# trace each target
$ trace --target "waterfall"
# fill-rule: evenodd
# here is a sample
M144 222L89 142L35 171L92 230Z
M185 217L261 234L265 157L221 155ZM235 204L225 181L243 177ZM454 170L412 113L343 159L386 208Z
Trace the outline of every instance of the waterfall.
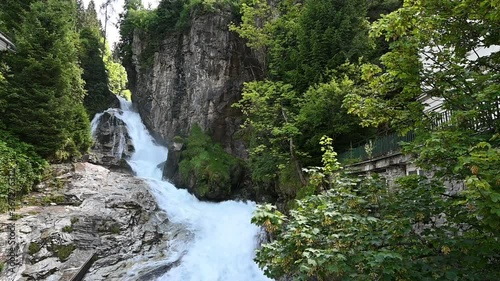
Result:
M147 180L157 201L159 207L167 213L171 222L183 224L193 233L193 240L183 245L176 245L176 241L171 242L178 251L168 258L172 262L180 258L180 264L168 271L165 275L156 280L175 281L270 281L253 261L260 231L258 227L250 223L255 203L249 202L226 201L220 203L202 202L183 189L178 189L170 183L162 180L162 171L159 167L166 159L168 150L154 141L143 124L138 113L133 111L131 103L120 98L121 110L115 117L120 119L126 124L128 133L136 150L128 161L137 176Z
M100 119L103 114L104 113L97 113L94 117L91 122L91 131L92 137L94 137L96 130L99 124Z

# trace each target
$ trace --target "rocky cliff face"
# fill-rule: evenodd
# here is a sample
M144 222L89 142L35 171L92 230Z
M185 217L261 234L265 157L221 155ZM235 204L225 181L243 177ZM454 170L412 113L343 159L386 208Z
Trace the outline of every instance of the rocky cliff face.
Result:
M8 214L0 215L0 257L13 257L18 264L12 267L12 263L6 262L0 274L0 280L69 280L82 264L95 252L98 256L84 280L152 280L154 276L160 275L177 263L165 262L169 255L172 240L180 241L189 239L189 232L182 226L169 222L167 214L158 208L148 186L144 181L127 174L111 171L103 167L87 163L78 163L71 169L66 169L56 178L66 182L62 190L58 190L58 199L44 206L28 206L15 211L21 218L15 221L8 221ZM8 253L12 246L13 252ZM12 236L11 229L15 230Z
M162 39L159 51L155 53L152 65L146 66L141 61L141 56L148 44L138 31L134 36L132 47L135 64L134 69L127 69L133 94L133 99L147 127L169 144L175 136L186 136L194 124L198 124L202 129L214 137L215 141L221 143L226 151L239 157L245 157L245 149L243 143L234 136L241 123L241 113L230 105L239 100L243 82L261 77L259 62L246 46L245 42L234 33L229 31L228 25L235 20L233 12L221 10L216 12L206 13L191 20L190 27L185 31L171 34Z

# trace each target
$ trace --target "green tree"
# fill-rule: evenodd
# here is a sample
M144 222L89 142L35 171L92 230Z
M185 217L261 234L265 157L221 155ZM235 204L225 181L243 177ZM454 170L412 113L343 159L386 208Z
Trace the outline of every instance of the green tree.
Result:
M359 126L360 119L348 114L346 109L342 106L345 95L366 88L357 66L345 63L349 60L356 63L366 56L365 61L378 61L376 55L384 51L384 46L376 47L368 36L368 23L366 19L369 7L373 16L395 6L386 4L393 1L377 1L368 3L364 0L347 1L327 0L308 0L303 2L289 1L279 1L275 3L264 1L243 1L241 5L241 23L232 25L230 29L237 32L242 38L247 39L247 45L255 50L260 61L264 63L264 72L268 81L247 83L243 90L242 99L238 105L247 119L243 130L249 142L250 157L249 164L254 180L271 183L278 187L277 193L289 199L294 198L298 191L302 195L311 191L300 191L308 183L302 172L302 166L317 165L321 157L318 143L322 135L329 135L334 137L336 149L345 149L352 142L357 142L374 131Z
M81 70L78 64L77 52L78 36L75 31L76 3L58 0L32 2L18 29L14 29L17 51L6 56L6 62L9 67L9 71L6 77L9 91L3 93L0 98L5 105L5 114L1 117L7 130L13 133L23 141L33 145L40 155L55 160L61 160L76 156L81 152L86 150L90 144L89 121L82 104L84 95L83 82L81 78Z
M277 69L277 73L285 71L280 77L284 77L286 81L295 85L298 90L304 91L310 85L320 82L325 82L324 70L334 69L347 61L355 61L370 51L370 41L368 37L368 24L366 20L367 6L365 0L340 1L334 0L309 0L304 2L304 7L298 19L299 29L297 39L297 46L290 56L295 68L281 70Z
M113 94L125 97L130 100L130 91L127 90L127 85L128 81L127 74L125 69L118 60L118 59L113 56L108 46L106 46L104 56L104 62L106 70L108 77L108 88Z
M102 3L100 7L101 10L104 10L104 20L103 39L103 43L104 47L106 45L106 41L107 31L108 21L111 15L114 11L113 5L112 4L117 1L115 0L104 0L106 1Z
M118 44L118 50L119 58L127 71L130 70L131 72L134 68L134 65L132 57L132 42L133 44L135 26L133 20L134 16L134 11L142 9L142 2L139 0L125 0L124 5L124 12L120 16L120 41ZM133 79L132 81L129 81L132 85L136 83ZM130 77L134 78L136 74L132 73Z
M254 180L266 182L271 182L278 179L283 171L292 171L293 179L297 179L300 184L305 184L305 180L302 173L298 152L296 146L296 138L300 133L295 124L298 112L298 106L300 99L290 85L279 82L263 81L261 82L249 82L245 84L241 101L233 105L241 109L246 118L243 129L248 136L250 144L250 166ZM290 195L294 196L294 190Z
M360 124L361 120L359 117L347 113L347 109L343 105L343 101L346 95L361 91L367 90L360 76L360 67L353 64L344 64L336 69L331 75L331 81L324 83L320 83L311 87L306 91L300 104L300 108L297 120L297 126L301 133L298 138L298 142L300 145L300 150L308 153L308 157L303 159L305 166L313 166L320 163L321 156L320 152L321 148L319 144L322 136L327 135L333 138L334 146L339 152L348 149L352 144L362 140L368 135L374 134L376 129L363 128Z
M94 1L90 1L88 8L84 11L79 12L84 14L79 16L79 27L80 46L79 57L81 66L83 70L82 78L85 82L85 89L87 93L84 99L84 105L90 118L93 117L96 113L101 112L109 107L112 102L114 97L108 86L109 82L109 72L107 72L104 60L103 37L95 8Z
M240 36L249 40L249 46L267 54L261 56L268 60L269 74L273 80L279 80L292 85L299 92L306 91L310 86L320 82L327 82L328 76L324 74L328 70L332 70L349 60L356 61L361 57L370 53L371 44L368 38L367 5L365 0L344 1L332 0L308 0L302 3L290 1L281 1L274 5L270 5L263 1L242 2L242 22L239 26L233 25L231 29L238 32Z
M26 14L29 12L31 3L35 2L35 0L18 1L16 0L6 0L0 2L0 27L2 27L2 31L15 40L15 34L14 30L20 29L20 27Z
M362 117L364 124L376 125L384 122L403 133L413 129L418 138L407 150L418 155L417 163L420 167L437 170L436 176L451 180L466 181L468 190L463 204L471 204L483 218L482 223L494 229L499 227L500 206L497 199L500 194L499 178L490 176L489 169L496 169L498 160L495 156L498 152L500 122L498 118L499 106L499 80L498 69L500 58L497 51L487 52L483 49L500 45L500 35L496 27L500 22L497 1L463 1L459 4L439 1L405 1L403 8L383 17L373 25L372 36L382 36L391 42L392 51L381 57L384 69L374 66L365 66L364 76L371 87L369 94L355 93L348 96L345 102L350 111ZM422 102L426 96L442 100L441 112L426 111Z

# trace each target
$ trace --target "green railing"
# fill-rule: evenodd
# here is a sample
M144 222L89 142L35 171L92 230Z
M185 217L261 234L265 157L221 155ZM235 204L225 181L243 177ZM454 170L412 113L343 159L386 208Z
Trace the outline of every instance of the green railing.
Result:
M340 162L347 164L359 162L374 158L385 156L397 153L401 150L401 142L410 142L414 140L415 136L413 132L411 132L404 136L399 136L395 133L390 134L381 136L377 136L371 139L359 143L354 147L344 152L339 154L338 158Z

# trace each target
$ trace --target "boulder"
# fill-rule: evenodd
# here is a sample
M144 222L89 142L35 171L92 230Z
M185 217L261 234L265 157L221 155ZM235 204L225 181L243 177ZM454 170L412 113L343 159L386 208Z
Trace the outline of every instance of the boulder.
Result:
M112 108L96 116L92 123L92 134L94 141L91 153L85 156L83 160L96 164L105 166L111 168L115 168L130 171L130 167L126 161L132 154L135 150L128 132L126 125L118 116L122 113L120 109Z

